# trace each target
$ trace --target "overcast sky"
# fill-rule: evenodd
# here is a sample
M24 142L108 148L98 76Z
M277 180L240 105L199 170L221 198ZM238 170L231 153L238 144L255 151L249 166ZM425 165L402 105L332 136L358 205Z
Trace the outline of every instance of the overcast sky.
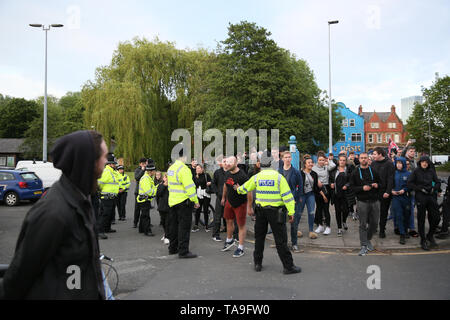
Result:
M44 61L45 31L29 27L29 23L63 23L65 27L50 30L48 34L48 94L60 97L68 91L79 91L86 80L93 80L96 67L109 64L114 50L120 41L130 40L136 36L152 39L157 35L161 40L175 42L178 48L196 48L200 46L214 50L217 41L226 39L228 24L246 20L268 29L277 43L308 62L314 73L319 87L328 91L328 20L339 20L339 24L331 26L332 97L337 101L343 102L354 111L362 104L365 111L389 111L391 105L396 105L400 115L400 98L421 94L421 86L430 87L437 71L441 76L450 74L450 0L413 1L393 0L287 1L250 0L206 1L195 0L149 1L43 1L0 0L0 93L30 99L42 95L44 90Z

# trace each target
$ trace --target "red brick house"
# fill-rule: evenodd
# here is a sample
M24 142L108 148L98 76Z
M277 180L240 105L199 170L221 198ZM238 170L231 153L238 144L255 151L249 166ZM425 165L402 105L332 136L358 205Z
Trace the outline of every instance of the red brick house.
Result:
M391 107L391 112L362 112L362 106L359 106L358 116L359 115L364 117L365 141L365 149L368 151L376 147L387 147L389 139L390 137L399 147L403 147L406 143L406 138L407 134L404 130L404 127L402 121L396 113L394 104Z

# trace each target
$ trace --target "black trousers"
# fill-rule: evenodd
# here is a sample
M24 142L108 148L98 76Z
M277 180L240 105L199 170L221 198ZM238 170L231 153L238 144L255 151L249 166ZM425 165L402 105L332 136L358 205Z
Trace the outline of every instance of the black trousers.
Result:
M189 251L189 245L192 220L193 203L189 200L186 200L181 203L174 206L169 209L169 232L168 237L170 242L169 247L169 252L170 254L178 252L181 255L187 254Z
M315 195L316 205L315 223L318 225L324 225L329 227L330 225L331 219L329 211L329 207L331 195L331 190L330 188L327 184L325 187L328 191L326 195L328 202L326 203L321 195Z
M254 262L256 264L262 264L265 241L269 223L274 236L277 252L282 263L285 269L290 269L294 266L292 255L287 245L287 238L286 221L279 223L277 210L257 207L255 210L256 217L255 226L255 239Z
M199 225L200 215L203 210L205 224L205 228L208 228L209 214L209 206L211 199L206 197L204 198L199 200L200 207L199 208L195 210L195 220L194 224L197 226Z
M160 225L162 225L164 230L164 234L166 238L168 238L169 228L169 214L168 212L160 211L159 212L161 220L160 221Z
M443 202L442 215L443 213L443 220L442 225L441 232L448 232L449 223L450 215L450 202L447 198L447 200Z
M345 196L343 197L335 197L335 201L334 205L335 207L336 219L338 227L338 229L342 229L342 222L346 223L347 218L349 213L349 207L346 200Z
M224 210L224 206L221 205L221 198L218 196L217 195L215 204L214 221L213 233L212 236L215 237L219 237L220 235L221 220L223 217Z
M416 201L418 212L417 211L418 230L422 241L426 240L425 233L425 220L427 212L428 212L429 231L427 235L428 238L433 237L437 226L439 222L439 215L437 202L435 198L431 195L427 195L418 192L416 195Z
M127 192L123 192L118 194L118 212L119 218L125 218L126 216L126 210Z
M151 232L151 226L150 228L151 220L150 216L151 202L149 201L144 201L146 202L139 203L141 214L139 224L139 233L147 233Z
M91 203L94 211L95 221L95 230L96 234L98 234L100 229L99 224L100 206L101 206L100 201L98 194L93 194L95 195L91 195Z
M137 226L139 222L141 213L141 208L138 202L137 201L137 194L135 194L134 197L135 204L134 215L134 225L136 225Z
M386 198L381 197L380 202L380 221L379 223L380 231L385 231L387 221L389 210L391 203L392 198L390 195L389 198L385 199ZM384 192L381 193L384 194Z
M111 230L111 226L112 218L114 214L115 206L115 199L101 199L101 206L99 214L99 224L98 222L99 233L102 233L107 232Z

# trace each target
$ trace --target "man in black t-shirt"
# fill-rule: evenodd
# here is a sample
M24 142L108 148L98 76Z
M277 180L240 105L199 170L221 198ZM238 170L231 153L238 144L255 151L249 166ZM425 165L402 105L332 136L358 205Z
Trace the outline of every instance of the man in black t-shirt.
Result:
M243 185L248 180L248 176L241 170L237 166L237 158L233 156L227 158L227 171L225 175L225 183L221 203L224 207L224 217L227 222L227 238L222 251L228 251L235 244L232 237L234 229L234 220L235 218L239 229L239 245L232 257L240 257L244 255L244 244L246 233L246 216L247 212L251 213L253 212L252 203L253 200L252 193L245 195L239 195L233 187L236 184Z

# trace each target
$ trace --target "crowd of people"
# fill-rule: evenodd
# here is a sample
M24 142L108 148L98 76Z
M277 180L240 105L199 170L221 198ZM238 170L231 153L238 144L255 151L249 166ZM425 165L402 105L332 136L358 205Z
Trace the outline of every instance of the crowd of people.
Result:
M371 240L376 233L380 239L386 238L386 226L389 220L393 220L395 234L399 236L399 243L405 245L409 237L420 237L421 247L425 250L437 247L435 236L442 239L448 237L448 195L444 203L442 228L438 230L440 216L437 201L437 194L442 191L433 165L426 155L415 161L415 148L408 144L404 150L394 148L388 156L386 150L380 147L375 148L370 155L365 152L359 154L342 152L335 159L333 154L326 155L322 150L317 153L317 160L314 164L313 157L307 154L302 157L300 171L292 165L292 154L285 148L271 150L271 155L273 160L271 166L285 178L295 201L295 211L293 221L290 226L290 248L294 253L303 252L299 249L298 238L304 236L298 229L305 206L308 217L309 239L317 239L319 235L327 236L331 234L331 221L330 206L334 206L337 236L342 237L348 230L347 219L359 220L360 256L374 250ZM216 158L216 168L211 176L205 169L205 165L197 163L194 158L188 166L199 203L198 208L193 209L193 220L192 233L198 232L202 228L206 232L212 231L212 240L225 243L221 251L227 251L236 246L233 257L241 257L244 253L244 243L246 232L246 217L248 213L255 222L254 212L257 195L254 191L245 195L238 194L234 189L233 185L242 185L261 171L261 152L253 151L250 155L220 156ZM168 244L169 216L168 196L169 190L167 180L161 179L161 172L156 172L154 181L157 195L157 204L165 234L161 240ZM142 159L140 166L135 173L135 178L138 185L141 178L146 159ZM134 227L139 219L139 205L136 203ZM428 215L429 232L425 235L425 219ZM211 194L216 194L215 204L211 204ZM417 230L415 216L415 206L417 206ZM225 233L225 239L221 239L221 233ZM270 227L268 233L273 231Z

